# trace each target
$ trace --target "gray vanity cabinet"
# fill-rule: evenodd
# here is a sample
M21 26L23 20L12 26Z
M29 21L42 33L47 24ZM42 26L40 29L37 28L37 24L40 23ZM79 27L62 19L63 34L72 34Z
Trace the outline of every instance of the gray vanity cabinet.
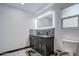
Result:
M30 35L30 45L34 47L31 47L42 55L45 56L52 54L53 54L54 50L54 37L43 37Z

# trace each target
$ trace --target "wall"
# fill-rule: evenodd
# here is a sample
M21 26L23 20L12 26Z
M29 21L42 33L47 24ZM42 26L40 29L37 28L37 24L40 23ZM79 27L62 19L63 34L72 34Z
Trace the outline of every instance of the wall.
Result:
M12 6L2 5L0 3L0 53L6 51L15 49L27 46L30 44L28 44L29 42L28 38L29 34L29 29L34 27L34 24L32 23L34 23L32 19L33 17L29 15L29 14L24 11L17 8L11 7Z
M63 44L62 41L66 39L68 40L72 40L79 41L79 30L74 28L75 29L61 29L61 17L64 18L62 17L66 17L79 14L79 4L74 4L76 5L73 5L67 8L63 11L62 12L60 8L59 8L54 11L56 12L55 15L56 13L55 19L56 17L56 21L55 24L56 22L55 33L55 50L58 49L62 49L63 48Z

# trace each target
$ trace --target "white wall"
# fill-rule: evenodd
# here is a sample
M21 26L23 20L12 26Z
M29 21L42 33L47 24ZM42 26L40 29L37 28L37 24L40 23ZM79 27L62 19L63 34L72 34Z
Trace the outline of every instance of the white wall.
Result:
M28 16L30 15L25 12L19 9L10 7L11 6L1 5L0 6L0 53L6 51L19 48L24 47L29 45L28 42L29 44L28 37L29 33L29 29L34 27L34 23L32 19L34 17L30 16Z
M79 30L74 28L75 29L61 29L61 17L64 18L62 17L66 17L79 14L79 4L78 4L71 6L62 11L61 10L60 8L59 8L55 10L56 14L56 18L55 16L56 20L56 24L55 31L55 37L56 35L55 40L55 50L58 49L62 49L63 47L63 43L61 42L65 39L70 40L74 40L79 41Z

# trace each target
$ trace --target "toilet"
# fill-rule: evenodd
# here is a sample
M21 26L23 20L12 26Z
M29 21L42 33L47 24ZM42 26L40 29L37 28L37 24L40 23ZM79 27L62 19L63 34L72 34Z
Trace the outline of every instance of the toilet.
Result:
M76 57L79 53L78 54L79 47L78 49L79 45L79 42L77 41L67 40L63 40L63 51L65 52L69 52L69 54L67 55L71 56L75 56L76 54Z

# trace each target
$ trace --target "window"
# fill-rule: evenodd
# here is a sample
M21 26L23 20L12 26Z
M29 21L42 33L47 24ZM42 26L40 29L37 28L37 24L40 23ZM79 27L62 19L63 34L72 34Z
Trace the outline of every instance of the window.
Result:
M62 27L65 28L71 28L78 27L78 16L71 16L73 17L63 18L62 21Z

